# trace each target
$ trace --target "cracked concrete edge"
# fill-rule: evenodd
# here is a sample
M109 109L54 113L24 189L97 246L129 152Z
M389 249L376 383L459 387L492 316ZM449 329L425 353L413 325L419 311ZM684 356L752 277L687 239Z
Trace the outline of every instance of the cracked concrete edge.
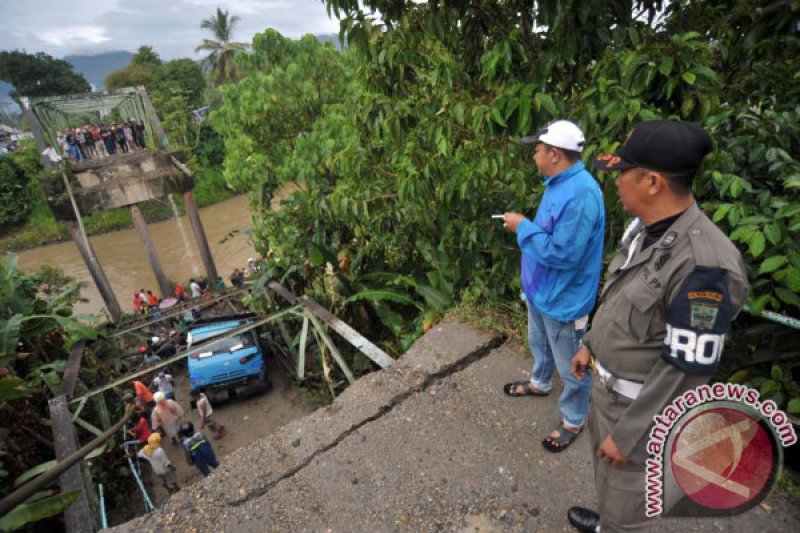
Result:
M205 478L177 493L160 509L116 527L113 531L137 531L163 528L162 518L171 524L179 516L191 516L194 523L205 514L210 517L216 515L215 508L237 506L263 495L279 482L294 475L322 453L329 450L364 425L379 418L412 394L425 388L433 382L457 371L486 355L505 341L504 337L479 332L455 319L446 319L423 336L390 368L366 375L352 384L332 403L303 418L289 423L265 438L253 442L227 455L221 467ZM198 505L199 494L205 505Z

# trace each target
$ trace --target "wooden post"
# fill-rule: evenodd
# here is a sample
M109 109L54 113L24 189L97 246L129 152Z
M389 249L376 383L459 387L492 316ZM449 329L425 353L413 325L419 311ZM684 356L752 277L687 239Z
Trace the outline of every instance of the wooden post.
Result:
M66 222L73 240L74 240L102 298L106 307L110 314L113 321L117 323L122 315L122 311L114 293L96 257L89 241L84 239L77 221L69 220Z
M202 223L197 205L193 195L193 191L190 190L183 193L184 203L195 237L196 242L210 282L212 290L216 289L218 282L218 276L217 272Z
M82 472L82 460L70 467L59 476L60 491L65 492L78 489L81 493L75 502L65 509L64 514L66 529L67 533L94 531L94 525ZM57 461L62 461L73 454L77 449L76 438L65 395L59 395L49 401L49 407Z
M139 86L137 92L141 98L147 115L148 115L153 133L162 149L166 150L168 148L169 142L163 129L160 123L160 121L150 100L146 90L143 86Z
M130 209L132 219L140 240L147 254L150 265L154 273L163 298L167 298L172 296L173 289L172 284L163 269L158 258L155 246L149 234L146 222L137 204L131 204Z

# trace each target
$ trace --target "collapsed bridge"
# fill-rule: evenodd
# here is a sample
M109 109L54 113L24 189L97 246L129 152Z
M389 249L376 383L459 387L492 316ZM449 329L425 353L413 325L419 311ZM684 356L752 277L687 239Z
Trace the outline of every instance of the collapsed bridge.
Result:
M119 208L129 209L135 227L162 294L169 295L173 292L172 284L162 266L139 206L142 202L169 197L173 192L181 195L209 281L213 288L219 278L193 193L195 182L191 172L182 162L184 154L168 152L169 142L145 88L140 86L104 93L97 92L44 98L21 98L22 104L47 173L42 185L50 208L57 220L65 222L101 296L112 321L118 322L122 315L121 307L92 247L82 223L82 215ZM58 146L58 131L81 124L90 119L101 121L114 114L145 123L146 148L135 152L115 154L107 157L81 161L63 160L57 163L44 155L47 145Z

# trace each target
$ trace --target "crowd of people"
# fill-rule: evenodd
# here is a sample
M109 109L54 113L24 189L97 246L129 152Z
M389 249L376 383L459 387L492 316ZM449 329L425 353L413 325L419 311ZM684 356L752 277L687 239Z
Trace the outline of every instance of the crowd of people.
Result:
M189 278L187 295L187 286L182 283L176 283L174 290L174 298L179 302L184 302L188 299L209 298L211 289L208 279L204 278ZM137 314L148 314L158 311L162 299L154 291L142 289L133 292L132 299L133 310ZM261 259L257 262L253 257L247 259L247 266L243 268L235 268L229 279L233 287L240 288L244 287L245 279L262 270ZM220 289L227 288L224 282L220 277L218 284Z
M125 453L149 463L153 473L170 495L180 489L175 468L171 459L172 451L161 446L162 441L181 447L188 463L195 466L203 476L209 476L211 468L218 468L219 462L205 432L217 440L226 435L225 426L217 421L211 401L202 391L192 391L193 408L197 410L198 426L185 419L187 414L176 398L176 389L173 377L168 371L161 369L156 371L149 386L138 380L131 382L134 391L124 394L123 400L134 407L133 426L125 431L128 438L122 445ZM195 317L194 316L162 323L153 330L152 335L139 350L143 356L143 367L157 365L186 345L187 323ZM175 285L175 299L181 302L186 300L207 297L210 293L209 280L191 278L186 286L181 283ZM153 313L157 311L162 300L155 291L142 289L133 292L133 308L138 313ZM242 286L246 271L248 276L257 272L262 268L253 258L249 258L244 269L236 269L231 279L234 286Z
M117 153L126 153L146 148L145 125L142 120L131 119L126 122L97 125L86 125L82 127L64 129L58 133L58 144L62 154L57 153L50 144L44 154L54 161L59 160L63 157L68 157L72 160L79 161L108 157Z
M141 381L132 381L134 392L125 394L123 400L134 407L134 427L125 431L131 439L124 442L122 446L127 454L138 457L149 462L156 477L160 479L165 489L171 494L180 488L177 482L176 469L170 460L169 455L161 446L162 439L166 437L176 446L181 445L188 464L196 466L203 476L208 476L210 471L209 467L216 468L220 465L214 451L202 430L207 426L216 440L225 436L225 427L217 423L213 416L213 409L209 400L204 393L197 391L192 393L199 419L199 428L195 428L193 423L184 419L186 413L181 405L175 400L173 377L164 371L160 371L149 387Z
M133 309L136 314L145 314L157 312L163 300L154 291L142 289L133 292L132 301ZM192 299L206 297L210 296L210 287L207 279L199 279L191 278L189 281L189 288ZM187 297L186 286L182 283L177 283L174 288L174 301L178 303L186 301ZM220 279L220 288L225 289L224 282Z

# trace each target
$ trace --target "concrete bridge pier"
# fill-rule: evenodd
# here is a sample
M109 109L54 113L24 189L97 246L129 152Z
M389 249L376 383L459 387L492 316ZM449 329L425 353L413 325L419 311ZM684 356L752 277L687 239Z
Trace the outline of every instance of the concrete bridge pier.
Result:
M132 217L133 223L143 247L147 254L149 262L154 273L161 292L161 298L167 298L172 296L173 286L161 265L157 254L155 246L149 234L146 222L137 204L131 204L129 207Z
M207 240L200 216L198 207L191 189L183 192L184 203L193 231L198 248L212 288L216 288L217 282L219 278L215 265Z
M80 252L83 259L104 302L106 308L110 314L113 321L118 322L122 315L122 311L116 297L92 248L86 237L86 240L76 220L66 220L70 233Z

